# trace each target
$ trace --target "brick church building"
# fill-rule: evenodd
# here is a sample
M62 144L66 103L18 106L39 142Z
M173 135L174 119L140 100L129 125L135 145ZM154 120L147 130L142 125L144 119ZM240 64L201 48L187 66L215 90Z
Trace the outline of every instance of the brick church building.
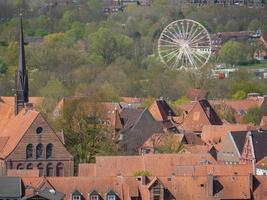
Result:
M13 103L4 100L12 98L10 97L0 97L0 160L1 174L5 175L9 169L16 169L20 170L25 169L38 169L41 176L73 176L74 164L73 156L65 149L63 134L59 134L54 131L42 113L32 109L34 103L28 102L33 98L29 98L28 77L26 69L22 18L21 16L20 33L19 62L15 80L16 82L16 94ZM14 112L6 112L11 110Z

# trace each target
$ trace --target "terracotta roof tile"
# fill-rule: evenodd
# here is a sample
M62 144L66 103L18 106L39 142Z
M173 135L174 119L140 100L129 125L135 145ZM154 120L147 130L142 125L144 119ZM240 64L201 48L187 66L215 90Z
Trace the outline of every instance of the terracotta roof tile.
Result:
M217 163L215 159L208 153L199 153L197 154L185 153L182 154L155 154L140 156L97 156L95 166L92 166L92 164L82 164L81 167L79 165L79 176L92 176L94 172L94 176L116 176L120 175L125 176L132 176L137 171L149 171L152 175L159 176L168 176L173 173L177 165L196 165L206 163L213 164Z
M14 97L10 96L0 96L0 130L3 129L11 118L14 117L14 105L15 101ZM44 98L42 97L29 97L29 103L36 107L42 106L44 102Z
M232 131L246 131L250 129L251 128L247 125L237 124L224 124L222 125L207 125L203 126L201 135L201 139L206 143L210 145L217 145L217 144L222 142L226 134Z
M149 108L149 112L150 112L155 120L160 121L164 121L168 120L169 115L170 116L176 116L176 115L172 109L167 103L165 100L155 100Z
M10 119L8 123L5 127L0 133L0 137L9 137L4 147L1 149L0 154L1 157L4 158L10 154L14 149L21 139L30 126L40 113L32 110L27 110L23 109L19 114Z
M185 117L180 127L186 131L201 131L204 125L222 125L222 121L221 120L217 114L207 100L200 100L196 102L193 107Z
M203 89L193 88L189 88L186 94L186 98L187 96L190 100L195 101L207 98L208 93L207 91Z

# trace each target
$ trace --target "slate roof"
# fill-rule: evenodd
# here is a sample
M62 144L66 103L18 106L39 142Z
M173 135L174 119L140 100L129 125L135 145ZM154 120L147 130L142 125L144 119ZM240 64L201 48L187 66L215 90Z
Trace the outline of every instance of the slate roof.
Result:
M20 198L22 196L21 185L21 178L13 177L0 177L0 198Z
M232 135L232 136L237 148L238 148L240 155L242 155L243 148L245 143L247 132L248 131L233 131L229 133Z
M125 132L126 131L133 126L144 110L145 109L129 108L123 108L120 113L121 121L123 125L123 130L122 128L121 133Z
M258 161L262 159L266 156L267 156L267 131L251 131L252 135L252 139L254 150L255 157L256 161Z
M163 132L163 127L161 123L154 120L154 119L150 113L147 109L144 110L140 113L138 109L134 109L136 110L134 112L131 108L133 115L127 115L127 118L123 118L124 128L119 132L124 135L123 140L119 142L121 146L126 148L125 150L129 153L136 153L138 152L138 148L150 137L155 133ZM121 112L121 116L123 116L122 114Z

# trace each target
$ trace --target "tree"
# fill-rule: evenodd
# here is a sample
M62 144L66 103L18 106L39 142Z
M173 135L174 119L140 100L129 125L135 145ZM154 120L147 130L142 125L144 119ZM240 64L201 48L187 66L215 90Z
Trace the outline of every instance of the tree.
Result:
M7 72L7 68L8 69L6 64L0 56L0 74L4 74Z
M254 59L256 55L257 57L260 53L261 52L265 50L265 48L262 42L258 40L252 40L248 41L246 46L247 48L248 54L250 58L250 60L256 60Z
M245 56L243 51L239 43L234 41L227 41L222 47L219 52L219 57L221 61L227 63L225 64L235 65L239 63L244 60Z
M160 153L180 153L184 152L185 148L181 141L178 141L176 135L169 133L169 134L165 136L163 143L164 144L154 148L154 149Z
M225 26L228 31L239 31L239 25L236 20L235 20L232 19L228 21Z
M258 19L254 19L252 20L251 20L248 26L248 30L251 31L256 31L260 29L261 29L262 25L262 24Z
M64 130L66 138L66 144L68 149L74 156L77 163L84 162L93 162L97 154L105 155L116 154L117 152L117 147L112 139L112 135L110 130L106 126L99 123L100 119L105 119L106 109L102 106L100 102L101 98L100 98L99 94L95 93L86 98L82 98L74 100L66 101L64 108L62 117L56 123L58 128Z
M132 49L133 45L133 40L127 36L121 35L116 35L110 30L106 28L100 28L98 31L90 35L91 47L92 52L94 56L101 56L105 64L109 64L113 62L117 57L122 56L130 56L131 54Z
M245 99L247 95L247 93L242 90L239 90L233 94L233 98L236 99L240 99L238 100L242 99Z
M249 109L248 109L247 113L245 115L242 119L242 123L246 124L251 123L256 124L254 125L259 125L262 117L263 115L262 111L260 107L254 107Z

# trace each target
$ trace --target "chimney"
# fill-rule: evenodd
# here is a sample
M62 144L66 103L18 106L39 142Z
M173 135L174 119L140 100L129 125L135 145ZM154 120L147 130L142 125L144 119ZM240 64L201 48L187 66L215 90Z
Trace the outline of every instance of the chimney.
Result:
M139 176L138 175L137 180L140 181L141 185L143 186L147 184L147 177L145 176Z

